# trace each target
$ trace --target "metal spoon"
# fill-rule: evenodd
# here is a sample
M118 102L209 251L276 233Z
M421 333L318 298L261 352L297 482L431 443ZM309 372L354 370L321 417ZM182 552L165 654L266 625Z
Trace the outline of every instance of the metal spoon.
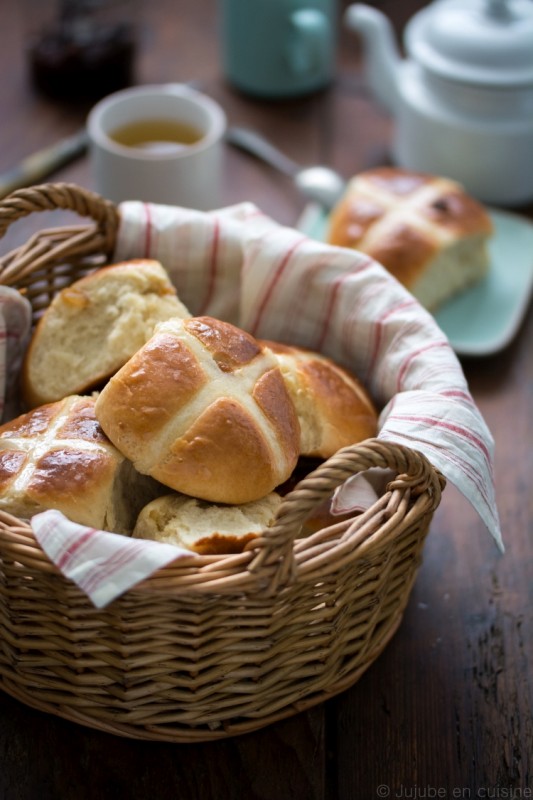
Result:
M323 166L302 167L276 148L261 135L249 129L238 127L230 127L226 133L226 141L231 144L253 155L276 169L283 174L292 179L302 195L328 209L333 207L344 191L346 182L340 175L330 168Z

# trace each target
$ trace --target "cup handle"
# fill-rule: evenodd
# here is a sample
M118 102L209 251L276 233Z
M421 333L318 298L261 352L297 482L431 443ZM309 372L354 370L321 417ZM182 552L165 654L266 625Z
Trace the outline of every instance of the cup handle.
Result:
M326 15L320 11L315 9L304 8L293 12L290 16L290 26L291 30L286 48L286 55L289 66L293 73L299 75L328 72L330 68L332 53L332 34L331 25Z

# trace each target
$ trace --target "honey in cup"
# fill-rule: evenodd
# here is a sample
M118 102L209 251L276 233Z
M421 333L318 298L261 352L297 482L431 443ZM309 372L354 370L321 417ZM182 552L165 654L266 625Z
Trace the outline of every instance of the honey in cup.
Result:
M139 201L178 206L201 210L211 210L220 205L226 117L223 109L211 98L183 84L170 84L137 86L114 93L98 102L89 113L87 123L90 145L91 172L96 192L112 202Z
M120 145L133 148L138 148L156 153L170 152L178 149L196 144L203 138L203 133L197 128L183 121L171 119L152 118L154 119L140 119L120 126L108 133L109 138Z

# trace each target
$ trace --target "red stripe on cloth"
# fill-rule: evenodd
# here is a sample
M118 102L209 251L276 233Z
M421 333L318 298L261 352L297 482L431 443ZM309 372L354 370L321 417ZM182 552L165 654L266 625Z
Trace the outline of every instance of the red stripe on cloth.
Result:
M322 322L322 328L316 343L316 348L319 352L322 350L325 341L329 332L330 323L332 318L338 295L339 290L344 280L345 276L342 278L334 281L329 296L325 312L325 315Z
M492 502L487 492L487 489L484 481L478 472L471 466L469 462L459 457L448 449L446 456L447 460L457 468L465 477L470 479L471 483L475 486L480 496L488 507L492 508ZM439 448L435 446L425 443L425 448L426 456L431 460L429 453L432 451L439 454Z
M449 348L450 346L447 341L434 341L417 349L410 352L402 364L398 372L397 383L397 390L399 393L402 389L402 384L403 378L413 360L419 355L432 349L446 347L444 348Z
M220 226L219 221L215 218L213 221L212 244L211 253L209 263L209 273L207 290L205 298L199 313L200 315L205 313L205 309L208 308L213 296L218 265L218 260L220 236Z
M351 368L355 368L354 361L354 343L359 342L357 349L357 358L360 359L356 371L360 372L361 378L366 367L367 359L366 335L363 347L359 333L360 324L363 316L360 310L370 304L376 291L376 283L370 291L368 286L362 291L358 292L351 300L352 302L350 310L345 314L340 333L340 354Z
M75 541L70 544L67 548L56 560L56 564L60 570L68 568L68 565L74 556L85 544L92 536L95 532L95 529L87 529L84 533L79 536Z
M330 323L333 316L339 293L340 287L355 274L361 272L374 264L373 259L369 259L357 264L354 268L336 278L332 283L325 314L322 324L322 329L316 344L318 351L321 351L329 332Z
M468 392L457 389L453 389L451 390L439 390L438 394L445 397L462 399L470 405L475 406L472 396Z
M415 299L405 299L400 302L388 308L373 322L371 335L373 339L373 348L366 371L370 374L372 373L382 344L384 324L389 317L405 309L415 305Z
M151 243L152 223L152 219L150 207L148 203L143 203L146 219L145 231L144 244L144 257L148 258L150 255Z
M323 257L306 270L306 280L294 298L294 313L288 315L284 333L284 339L289 342L296 338L303 313L315 278L330 262L328 254L325 261Z
M44 526L42 522L40 522L39 535L39 540L41 544L44 544L49 537L56 532L57 528L57 523L56 519L48 519L46 524Z
M89 594L93 593L99 585L105 585L106 581L127 565L135 561L139 553L142 553L145 544L141 541L134 543L129 540L109 558L104 562L99 564L98 571L89 574L83 582L83 589Z
M445 429L457 434L470 441L482 452L489 466L491 463L491 457L487 447L481 438L475 435L473 431L457 424L454 424L442 419L434 417L402 414L393 415L395 419L412 422L421 423L428 426Z
M269 302L276 287L280 281L285 270L290 260L299 246L304 242L307 241L307 237L303 237L297 240L285 254L274 273L256 313L255 319L250 328L250 332L254 334L258 327L262 316Z

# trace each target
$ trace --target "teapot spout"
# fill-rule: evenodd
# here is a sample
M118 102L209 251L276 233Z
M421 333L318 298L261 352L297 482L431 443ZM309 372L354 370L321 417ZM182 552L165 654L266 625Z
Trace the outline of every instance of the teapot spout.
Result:
M344 20L347 27L360 35L363 47L364 65L365 74L370 87L376 98L388 111L394 114L396 109L399 92L398 81L401 60L395 37L394 31L389 19L383 13L372 7L362 4L352 4L346 9Z

